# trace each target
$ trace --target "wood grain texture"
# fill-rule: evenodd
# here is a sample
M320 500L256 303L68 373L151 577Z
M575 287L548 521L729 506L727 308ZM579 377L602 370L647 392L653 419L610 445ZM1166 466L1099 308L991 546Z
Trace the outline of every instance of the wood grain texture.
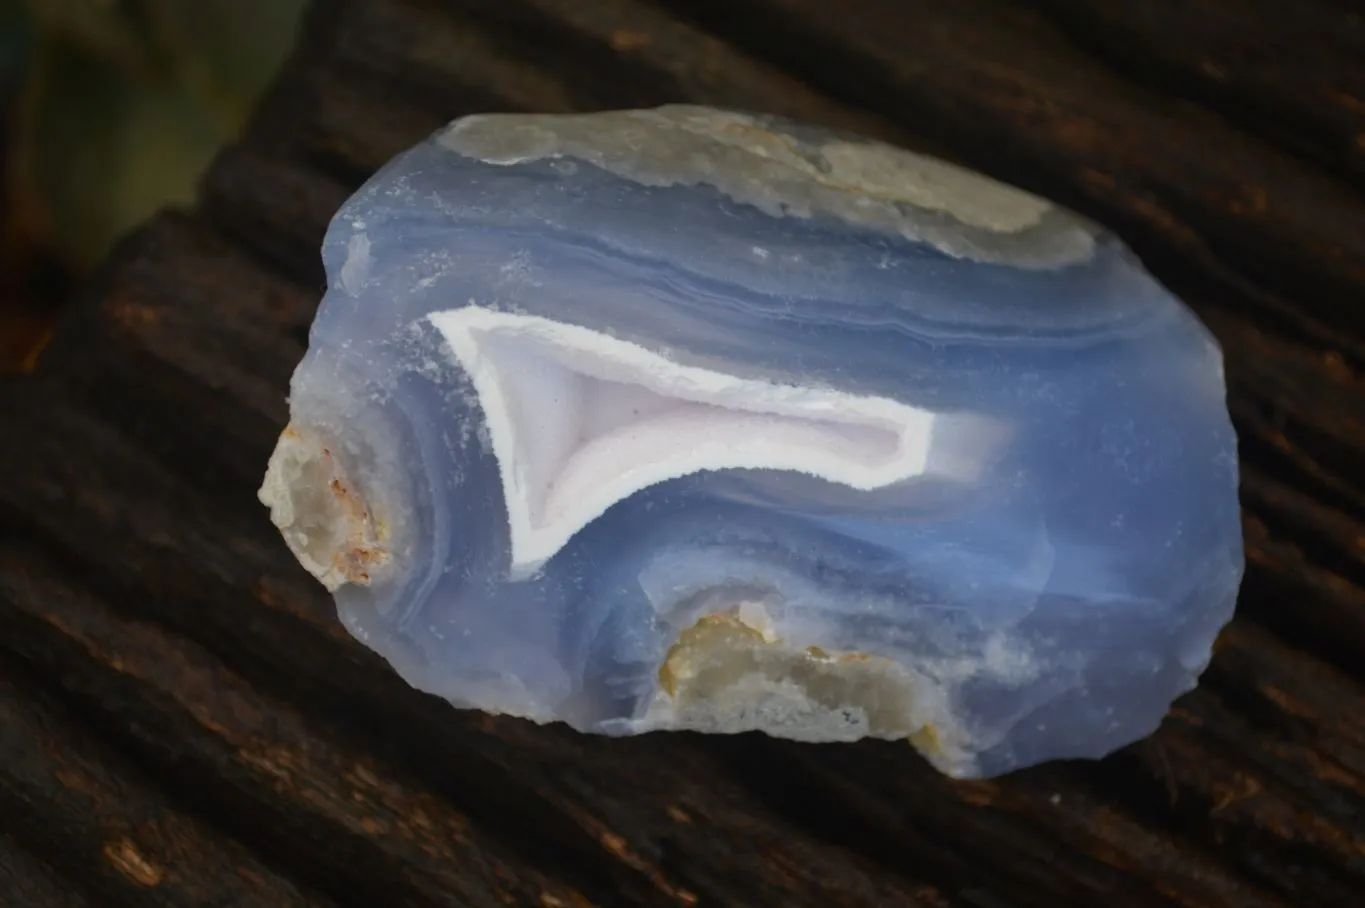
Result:
M162 214L121 244L32 374L0 386L0 906L30 908L105 906L779 906L1308 908L1365 904L1365 143L1365 58L1360 11L1344 0L1128 0L1099 4L1054 0L329 0L315 4L294 55L241 142L216 160L193 211ZM316 249L330 214L380 163L454 117L484 110L578 110L682 100L776 111L934 151L1059 199L1120 230L1166 284L1197 308L1226 348L1231 407L1241 438L1248 572L1239 608L1199 689L1179 701L1157 734L1101 762L1052 764L987 782L947 781L906 748L885 742L819 747L750 736L656 735L616 742L460 711L411 690L338 626L328 596L292 561L253 495L285 410L284 392L324 283Z

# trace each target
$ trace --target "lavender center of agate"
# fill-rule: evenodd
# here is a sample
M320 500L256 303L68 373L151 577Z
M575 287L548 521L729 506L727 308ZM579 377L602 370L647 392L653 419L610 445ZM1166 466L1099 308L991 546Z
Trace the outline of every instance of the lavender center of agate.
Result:
M1227 415L1220 352L1208 331L1108 232L1044 200L930 157L765 116L679 106L581 115L492 115L463 118L386 165L335 215L322 249L330 280L291 390L291 413L260 494L297 559L334 593L342 622L414 686L464 706L616 736L653 730L756 731L799 740L906 739L947 774L984 777L1056 757L1097 757L1149 733L1206 666L1214 636L1231 615L1242 570L1235 436Z

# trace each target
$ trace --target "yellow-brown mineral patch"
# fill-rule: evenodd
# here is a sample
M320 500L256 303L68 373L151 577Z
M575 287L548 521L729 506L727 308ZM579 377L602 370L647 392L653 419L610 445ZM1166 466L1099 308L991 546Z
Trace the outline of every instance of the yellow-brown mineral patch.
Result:
M742 609L705 615L681 633L657 672L661 687L669 695L681 727L706 727L727 731L764 730L817 740L837 739L844 728L848 737L918 737L931 745L937 740L933 728L916 721L916 676L892 659L858 652L831 652L817 646L794 648L744 621L751 614Z
M271 509L272 520L301 564L331 591L346 583L369 584L375 568L390 562L385 521L374 518L372 511L329 447L290 426L282 432L258 497Z

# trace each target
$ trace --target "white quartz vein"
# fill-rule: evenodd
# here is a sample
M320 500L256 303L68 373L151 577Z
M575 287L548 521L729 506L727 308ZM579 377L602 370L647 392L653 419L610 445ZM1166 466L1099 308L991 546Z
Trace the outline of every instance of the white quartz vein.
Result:
M498 463L508 515L513 576L530 576L585 526L617 502L651 485L706 470L759 469L797 471L860 490L873 490L926 473L935 414L890 399L740 377L677 362L637 344L593 330L540 317L493 311L472 305L430 315L473 384Z

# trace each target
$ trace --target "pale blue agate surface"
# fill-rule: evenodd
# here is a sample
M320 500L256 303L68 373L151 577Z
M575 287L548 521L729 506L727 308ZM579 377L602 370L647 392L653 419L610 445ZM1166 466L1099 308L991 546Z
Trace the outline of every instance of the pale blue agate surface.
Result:
M463 705L614 735L667 727L764 732L798 739L909 738L946 773L987 776L1052 758L1101 756L1150 732L1206 665L1214 636L1231 615L1242 568L1235 436L1227 415L1220 352L1208 331L1109 233L1052 207L1029 229L958 224L951 206L896 201L890 220L850 218L819 204L783 214L780 194L755 201L693 160L683 172L636 172L552 145L490 162L439 135L393 160L343 206L322 249L330 280L291 392L293 437L323 446L356 503L372 569L332 582L343 623L415 686ZM653 484L613 504L525 577L512 573L507 504L479 393L429 315L470 306L591 329L682 363L747 379L889 399L946 417L947 456L970 466L866 491L791 470L710 469ZM689 705L670 706L669 651L702 617L741 606L736 656L712 655ZM309 518L307 495L291 485L289 514L263 490L292 546L318 561L328 513ZM817 159L824 133L760 118L751 122ZM524 414L530 439L549 412ZM317 481L305 463L290 482Z

